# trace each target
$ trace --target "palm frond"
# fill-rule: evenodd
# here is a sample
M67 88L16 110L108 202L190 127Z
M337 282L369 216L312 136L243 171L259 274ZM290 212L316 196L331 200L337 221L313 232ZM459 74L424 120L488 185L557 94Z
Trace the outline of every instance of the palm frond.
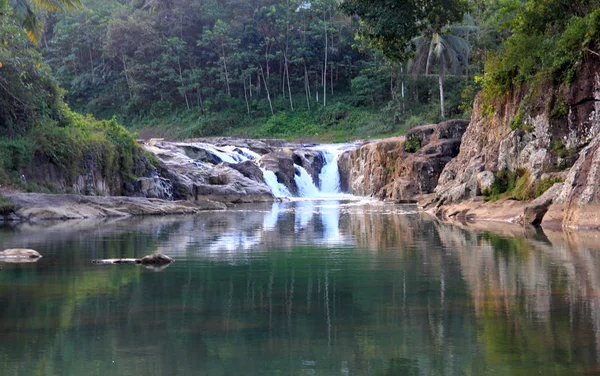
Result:
M14 12L17 17L21 18L22 25L30 40L35 44L39 44L41 33L41 28L39 24L38 19L32 8L26 0L10 0L10 4L12 7Z

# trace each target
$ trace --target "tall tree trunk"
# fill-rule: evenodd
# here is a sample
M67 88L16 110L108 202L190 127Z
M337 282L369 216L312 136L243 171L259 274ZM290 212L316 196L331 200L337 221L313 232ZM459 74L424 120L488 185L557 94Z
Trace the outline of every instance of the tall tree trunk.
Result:
M326 14L324 11L324 15L325 35L325 47L324 56L323 77L323 105L326 106L326 96L327 92L326 88L327 84L327 71L328 49L328 40L327 27L328 25L326 21Z
M401 91L402 105L402 109L404 113L405 107L405 84L404 77L403 66L401 63L401 72L402 76L401 85Z
M245 78L243 79L244 91L244 95L247 108L247 113L250 114L250 109L248 99L247 93L246 82Z
M203 97L202 99L201 91L199 86L198 85L196 89L197 91L198 101L201 108L201 114L204 114Z
M88 50L90 62L91 69L92 83L93 84L95 84L95 79L94 66L92 54L91 46L92 45L88 44ZM45 41L45 38L44 39Z
M178 65L178 69L180 81L181 84L183 84L182 68L181 65L179 57L178 57L177 61ZM183 90L183 94L186 104L187 109L190 110L190 106L187 95L187 92L184 88Z
M306 98L307 102L307 106L309 111L311 110L310 103L310 94L309 79L306 64L306 62L304 62L304 77Z
M130 79L128 73L125 56L123 54L121 58L123 64L124 70L123 70L125 77L126 83L127 85L130 98L131 99L133 99L133 96L131 88Z
M443 65L440 64L440 69L438 78L439 84L440 99L441 113L441 118L443 119L445 118L444 107L444 98L443 79Z
M289 99L291 111L294 111L293 101L292 96L290 82L289 69L287 59L287 52L284 56L285 62L285 71L287 78L287 83Z
M228 96L229 95L231 95L230 88L228 73L228 71L226 63L226 56L225 54L223 42L221 42L222 52L223 63L226 81L226 87Z
M260 68L265 88L267 95L267 97L270 107L271 114L274 115L274 113L272 104L268 88L268 86L266 82L263 69L261 64Z
M330 64L330 88L332 97L334 95L333 78L334 77L333 72L333 64Z

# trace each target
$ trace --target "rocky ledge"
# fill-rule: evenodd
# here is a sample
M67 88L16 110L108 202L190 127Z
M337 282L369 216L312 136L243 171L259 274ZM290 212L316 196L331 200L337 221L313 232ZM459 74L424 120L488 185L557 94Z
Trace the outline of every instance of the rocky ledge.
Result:
M15 205L15 212L5 217L6 220L21 221L54 220L119 217L143 215L192 214L207 210L221 210L226 208L225 204L204 199L192 202L188 201L170 201L158 199L135 197L114 197L88 196L67 194L63 195L28 193L3 193L4 196L12 200Z
M414 199L421 195L431 193L436 188L439 177L446 164L452 160L459 152L462 136L468 126L468 121L462 120L452 120L437 124L420 126L412 129L403 137L389 138L364 144L357 149L343 153L339 159L339 165L342 191L364 196L370 196L385 200L394 200L398 201Z

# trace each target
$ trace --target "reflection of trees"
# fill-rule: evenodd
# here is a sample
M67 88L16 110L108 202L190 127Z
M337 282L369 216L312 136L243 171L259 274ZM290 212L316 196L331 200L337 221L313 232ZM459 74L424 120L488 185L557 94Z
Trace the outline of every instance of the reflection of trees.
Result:
M37 266L8 266L0 273L0 335L7 339L0 373L17 368L18 374L63 374L63 369L75 374L304 374L391 374L424 375L485 374L492 369L499 374L568 374L571 369L596 364L600 338L599 267L596 253L576 239L567 241L550 234L521 234L505 236L441 224L420 215L396 215L391 207L322 207L303 203L305 211L296 212L287 204L280 204L281 212L264 209L205 213L199 216L152 218L77 228L72 231L55 229L37 238L28 232L3 234L6 244L34 244L45 256ZM132 266L100 268L89 265L90 258L140 256L156 249L175 256L178 261L160 274ZM326 230L334 222L338 232ZM15 365L14 359L29 359Z
M579 362L596 364L600 359L598 355L600 336L600 304L600 260L597 253L584 246L565 241L563 233L551 242L544 234L522 234L518 236L503 236L488 232L473 233L453 226L440 225L439 233L444 245L459 258L462 276L467 283L481 330L480 340L485 347L488 360L506 365L507 361L536 369L541 364L558 364L552 373L565 373L568 367ZM590 343L590 329L596 342Z

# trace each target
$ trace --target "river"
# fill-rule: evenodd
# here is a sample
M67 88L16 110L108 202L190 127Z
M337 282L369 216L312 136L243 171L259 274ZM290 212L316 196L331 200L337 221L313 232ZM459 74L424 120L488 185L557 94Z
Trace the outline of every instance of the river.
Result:
M36 264L0 264L0 375L510 375L551 375L598 374L600 357L600 260L597 233L566 236L508 226L444 224L416 211L415 207L360 200L298 200L290 202L238 208L192 216L153 217L102 221L72 221L3 228L0 232L0 247L32 247L44 255ZM177 261L160 272L135 265L92 265L91 259L117 257L138 257L158 251L172 256Z

